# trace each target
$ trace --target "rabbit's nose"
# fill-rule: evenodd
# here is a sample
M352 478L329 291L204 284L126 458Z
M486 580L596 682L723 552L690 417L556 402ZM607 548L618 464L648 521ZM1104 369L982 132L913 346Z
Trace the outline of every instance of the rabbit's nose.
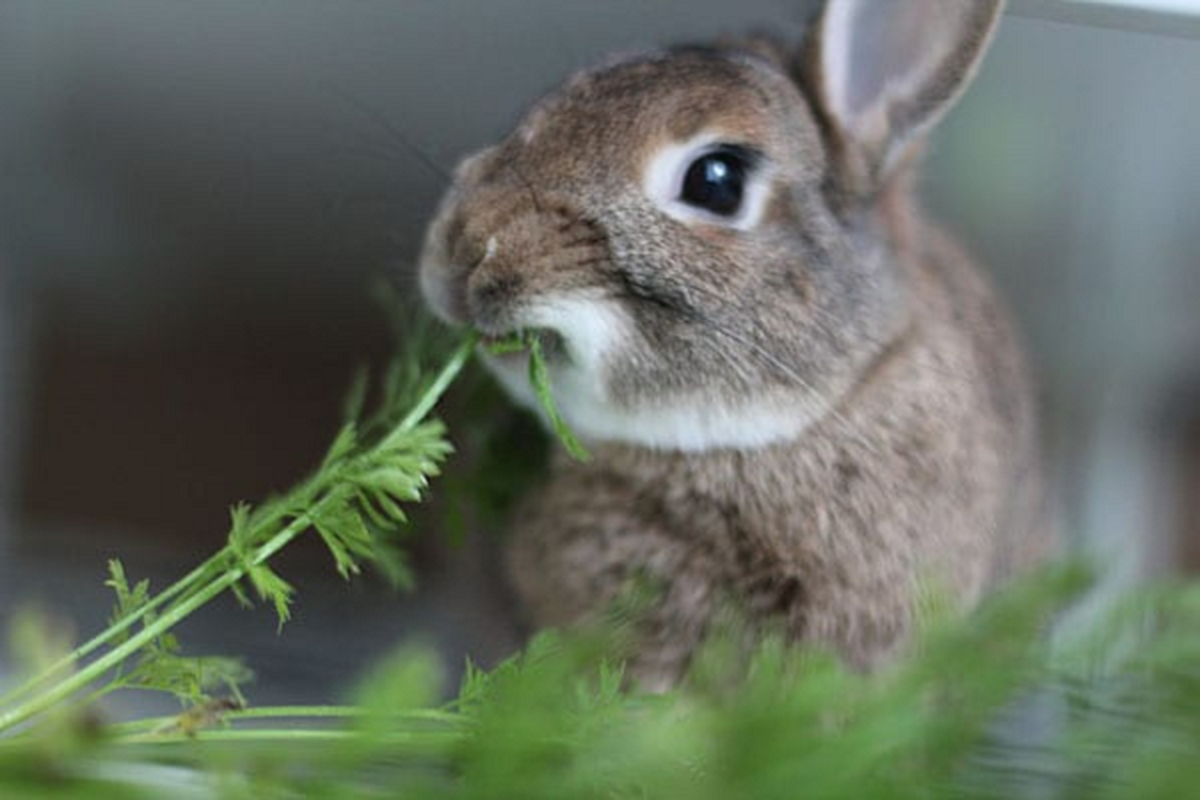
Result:
M481 279L468 281L467 304L473 316L485 322L496 316L497 312L516 301L521 295L525 286L525 282L521 275L511 270L492 271Z
M510 230L486 238L465 280L465 301L471 319L484 331L504 333L512 326L512 314L524 294L527 284L523 269L527 269L531 255L518 239L514 239ZM533 232L525 230L520 232L529 235Z
M476 210L464 205L459 207L446 221L434 244L428 247L423 257L424 262L420 271L421 287L427 301L439 316L453 324L466 324L474 322L472 311L468 300L470 279L497 245L487 221Z
M503 334L520 324L523 313L540 297L594 280L594 267L606 254L606 238L594 223L587 222L570 198L547 192L536 194L517 190L507 183L481 189L461 199L454 218L448 224L446 244L452 266L454 291L458 294L467 319L485 332Z

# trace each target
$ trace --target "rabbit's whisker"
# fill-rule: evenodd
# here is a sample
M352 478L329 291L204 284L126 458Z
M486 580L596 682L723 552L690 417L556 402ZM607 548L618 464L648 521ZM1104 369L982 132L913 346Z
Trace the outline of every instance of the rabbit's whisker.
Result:
M439 164L420 146L416 143L387 116L379 109L369 105L346 91L337 87L329 87L329 91L345 103L351 106L370 121L393 143L399 144L404 153L415 159L430 172L437 176L443 185L448 186L453 183L453 177L448 169Z

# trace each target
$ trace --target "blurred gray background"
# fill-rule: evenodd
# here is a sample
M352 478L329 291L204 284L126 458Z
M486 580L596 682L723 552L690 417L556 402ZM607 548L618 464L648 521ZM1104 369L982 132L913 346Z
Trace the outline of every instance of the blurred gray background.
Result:
M366 293L371 275L386 271L411 288L410 264L443 182L404 142L442 168L505 131L531 99L598 55L754 28L796 34L815 5L797 0L654 2L647 0L394 0L390 2L70 0L1 0L0 28L0 626L26 600L48 604L92 630L109 604L100 584L104 559L120 552L134 573L171 577L223 542L227 504L285 486L311 465L332 432L342 392L355 365L388 349L386 326ZM991 267L1025 329L1039 374L1064 526L1074 544L1108 554L1123 578L1200 568L1200 72L1199 18L1051 0L1014 0L985 69L932 144L923 190L930 204ZM413 634L437 641L454 664L468 651L487 663L513 643L487 588L492 555L486 543L452 556L429 544L421 552L424 588L415 598L397 599L370 582L345 590L318 557L298 559L290 576L302 586L297 621L276 641L271 617L217 608L195 624L193 645L249 654L264 678L254 699L319 699L396 641Z

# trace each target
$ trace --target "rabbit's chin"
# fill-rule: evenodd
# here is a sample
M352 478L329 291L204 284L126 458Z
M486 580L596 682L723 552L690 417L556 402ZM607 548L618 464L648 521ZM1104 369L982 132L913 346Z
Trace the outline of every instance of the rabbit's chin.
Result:
M827 404L783 390L765 392L753 397L730 400L703 388L688 394L630 402L613 396L608 379L612 371L621 369L621 351L639 339L633 322L617 302L591 297L565 297L542 301L526 315L524 327L547 330L555 344L548 350L547 366L556 407L574 432L587 443L616 442L664 450L692 452L720 449L754 449L796 439L828 410ZM527 360L519 355L485 356L486 363L516 402L539 414L544 414L529 380Z

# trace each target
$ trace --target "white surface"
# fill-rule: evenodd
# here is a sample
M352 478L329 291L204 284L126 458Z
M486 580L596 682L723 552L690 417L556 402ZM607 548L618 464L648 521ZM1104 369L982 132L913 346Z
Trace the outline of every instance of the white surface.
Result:
M1200 15L1200 3L1196 0L1065 0L1078 6L1100 6L1112 8L1120 8L1157 13Z

